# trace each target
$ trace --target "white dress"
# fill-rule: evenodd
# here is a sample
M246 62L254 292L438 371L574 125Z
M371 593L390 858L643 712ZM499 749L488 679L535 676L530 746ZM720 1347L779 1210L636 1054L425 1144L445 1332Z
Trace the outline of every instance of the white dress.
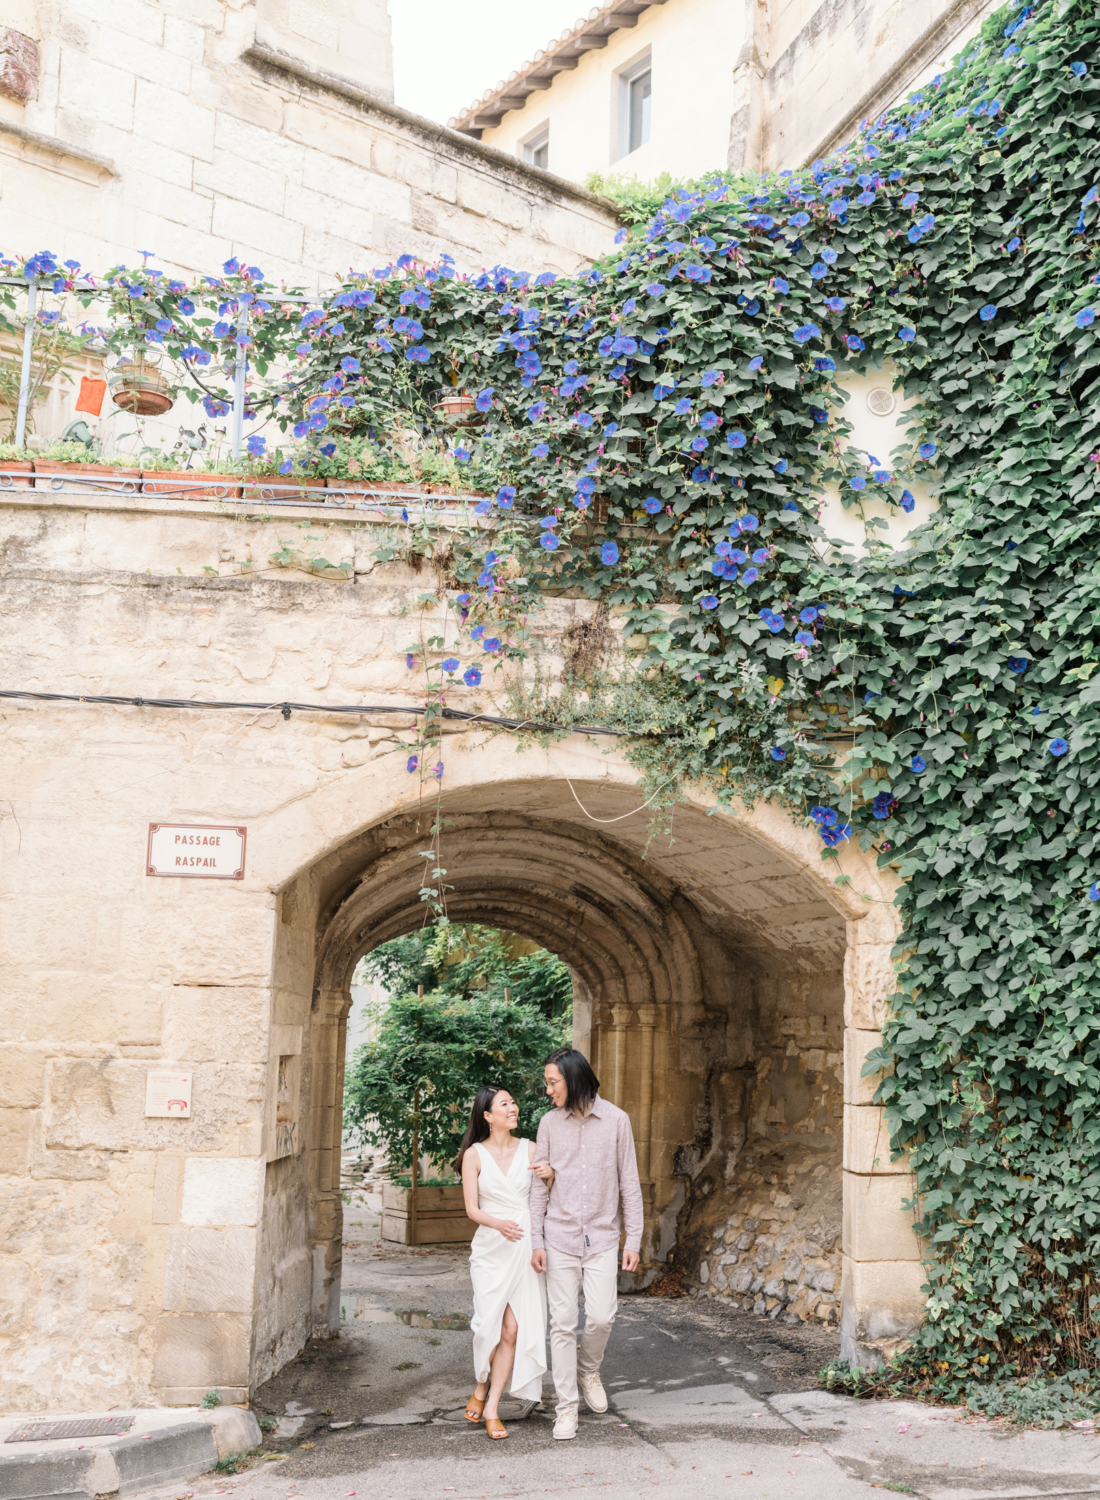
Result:
M481 1144L475 1145L482 1166L478 1176L478 1206L484 1213L520 1224L524 1230L523 1240L513 1243L497 1230L479 1224L472 1241L470 1263L474 1308L471 1324L475 1375L478 1382L490 1380L490 1356L498 1343L505 1309L510 1304L518 1325L515 1358L510 1381L509 1394L522 1400L540 1401L546 1368L546 1298L544 1278L531 1267L532 1251L529 1204L531 1182L529 1142L520 1139L506 1174Z

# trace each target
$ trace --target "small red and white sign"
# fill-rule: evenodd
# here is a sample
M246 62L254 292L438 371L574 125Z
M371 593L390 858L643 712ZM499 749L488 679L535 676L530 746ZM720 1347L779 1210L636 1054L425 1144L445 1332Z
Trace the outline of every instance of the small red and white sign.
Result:
M147 1073L145 1116L188 1119L191 1115L192 1072L156 1068Z
M146 875L227 879L244 879L247 828L234 826L149 823Z

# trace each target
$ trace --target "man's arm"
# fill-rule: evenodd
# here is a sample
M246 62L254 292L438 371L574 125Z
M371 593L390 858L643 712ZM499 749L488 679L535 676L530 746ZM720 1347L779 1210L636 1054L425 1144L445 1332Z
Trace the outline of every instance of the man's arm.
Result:
M624 1269L634 1270L638 1262L644 1220L642 1196L634 1142L629 1118L624 1111L618 1122L617 1142L619 1190L622 1202L623 1220L625 1235L624 1258ZM633 1259L634 1265L626 1265L627 1256Z
M532 1172L532 1179L529 1204L530 1211L532 1246L534 1251L544 1250L544 1235L543 1230L548 1194L545 1182ZM549 1112L540 1121L536 1137L535 1164L549 1161Z

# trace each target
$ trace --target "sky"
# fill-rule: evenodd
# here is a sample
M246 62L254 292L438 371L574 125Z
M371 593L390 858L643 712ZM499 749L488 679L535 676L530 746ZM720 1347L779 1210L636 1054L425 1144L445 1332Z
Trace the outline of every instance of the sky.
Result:
M388 0L392 24L396 104L443 123L460 112L566 30L592 9L581 0Z

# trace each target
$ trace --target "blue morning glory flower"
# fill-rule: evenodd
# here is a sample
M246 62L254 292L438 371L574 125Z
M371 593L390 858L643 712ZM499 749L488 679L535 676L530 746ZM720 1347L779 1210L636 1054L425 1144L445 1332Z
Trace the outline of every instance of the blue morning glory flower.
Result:
M748 370L755 373L760 371L764 362L762 356L755 356L748 364Z
M806 213L801 211L791 217L788 222L793 227L800 228L804 227L810 223L810 216Z
M914 773L918 774L922 772L926 769L926 762L920 755L915 755L911 758L910 765L910 770Z
M805 645L815 644L815 638L811 631L798 631L795 635L796 644Z
M748 441L746 435L741 429L734 429L728 433L726 438L727 444L731 449L736 450L744 447Z
M1021 239L1017 236L1015 236L1009 240L1005 247L1006 251L1010 253L1014 252L1019 246L1021 243Z
M532 451L532 456L539 458L548 456L549 448L546 443L540 443L535 445ZM529 419L535 420L533 417Z
M982 321L989 322L996 316L998 310L995 304L990 303L983 305L979 311L979 317Z
M701 378L701 386L705 388L712 387L720 383L721 375L718 370L709 370L704 372Z
M700 606L705 610L712 610L717 607L719 601L718 597L712 594L704 594L700 600Z
M788 466L788 461L785 459L781 459L773 465L775 471L779 474L783 474L787 472Z
M575 425L584 429L590 428L593 424L595 419L590 413L584 412L580 412L575 415L574 420Z
M856 201L863 206L871 206L876 200L876 196L874 192L868 189L861 193Z
M527 418L529 422L536 422L541 418L546 409L546 401L537 401L527 410Z
M708 411L702 417L700 421L701 428L705 431L711 431L719 425L720 419L716 413Z
M864 341L858 336L854 334L850 334L845 337L844 341L850 351L858 353L864 350L865 346Z
M419 765L419 760L418 756L414 754L409 756L407 760L407 772L411 774L417 770Z
M483 639L482 644L483 650L491 653L495 653L500 649L501 643L498 637L488 637Z
M539 539L541 545L547 550L556 550L559 545L559 539L553 532L547 531L542 533Z
M759 576L758 570L754 567L747 568L741 578L742 584L748 586L755 582Z
M646 286L645 291L652 298L656 299L663 295L665 289L664 285L659 282L654 282Z
M892 477L889 472L881 468L873 469L872 477L875 482L882 483L890 483Z
M937 452L937 444L933 442L926 442L919 445L918 452L920 457L924 459L929 459Z
M815 324L810 322L801 326L795 330L793 336L796 342L803 344L812 338L821 336L821 329Z
M660 401L665 399L674 392L676 388L676 384L662 384L658 383L653 386L653 395L655 400Z
M611 566L618 562L619 558L619 550L617 546L614 542L608 541L603 544L600 551L600 557L601 563L605 566Z
M481 671L477 667L471 666L463 673L463 682L468 686L473 687L479 685L482 679Z
M806 607L800 613L799 618L802 623L807 624L811 624L817 619L818 613L816 607Z
M1082 310L1077 313L1075 321L1077 327L1082 328L1091 326L1095 319L1095 310L1090 307Z
M474 508L474 514L478 516L485 516L489 514L491 507L491 502L483 499L477 502Z
M772 615L766 622L768 628L771 633L777 634L785 628L785 621L783 615Z
M511 508L516 494L515 487L506 485L501 487L498 492L496 498L496 502L499 507L505 509Z
M1029 664L1028 658L1020 656L1011 656L1007 658L1008 669L1013 673L1019 675L1025 673Z
M478 394L475 400L475 406L476 410L483 413L488 412L491 408L495 388L486 388Z
M450 657L443 660L441 664L442 670L451 675L458 670L460 663L457 658Z
M831 297L826 299L824 304L832 313L839 313L845 309L847 305L846 300L838 297Z
M814 360L814 370L818 373L825 373L834 372L837 368L835 362L831 358L825 357L821 357Z
M810 274L813 279L818 280L824 278L828 273L828 268L823 262L817 262L812 265L810 269Z
M652 495L644 500L644 509L648 514L653 515L659 513L662 509L662 502Z
M691 412L692 404L690 399L682 398L677 403L674 409L676 415L685 415Z
M866 486L866 480L861 476L850 477L849 484L850 488L857 491L863 490Z
M724 546L728 549L726 553L730 560L737 564L743 564L748 560L747 555L741 548L732 548L729 543L724 543L720 546ZM731 533L736 534L735 528L731 527Z
M784 278L776 276L773 280L773 287L780 295L784 296L788 294L789 290L789 284Z
M810 817L818 826L828 828L833 827L838 819L837 811L824 806L818 805L811 808Z
M1060 737L1052 740L1049 745L1049 750L1052 755L1059 758L1067 752L1069 747L1066 740Z
M904 326L898 330L897 337L903 341L910 342L915 339L916 330L910 327Z
M1080 61L1075 61L1069 64L1070 70L1077 78L1081 78L1085 77L1088 71L1086 64Z
M746 532L758 530L759 523L758 518L754 515L750 513L740 517L737 524L740 532Z
M421 346L411 346L405 350L405 357L408 361L421 364L427 363L431 356L431 352L427 347Z
M900 498L900 504L903 511L907 513L911 513L915 506L915 498L909 490L905 489Z
M771 757L774 761L780 762L786 759L786 751L781 747L777 746L773 746L770 751Z

